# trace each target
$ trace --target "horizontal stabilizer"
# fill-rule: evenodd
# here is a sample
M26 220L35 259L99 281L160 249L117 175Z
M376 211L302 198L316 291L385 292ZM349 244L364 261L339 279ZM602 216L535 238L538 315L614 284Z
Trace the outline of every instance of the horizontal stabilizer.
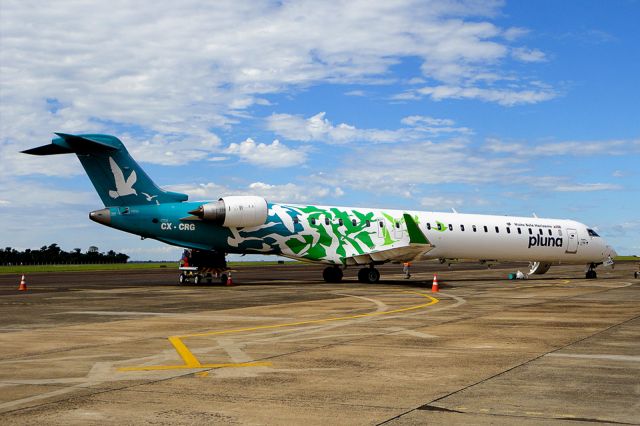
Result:
M53 144L49 144L38 147L22 151L22 153L34 155L47 155L64 154L73 153L74 151L68 148L59 145Z
M37 155L49 155L75 153L84 154L95 152L111 152L119 150L122 144L110 138L99 135L94 135L98 137L91 137L92 135L79 136L62 133L54 133L59 137L52 140L51 144L29 149L21 152L26 154Z
M79 150L99 150L115 151L119 149L119 145L108 139L102 141L95 138L91 138L90 136L81 136L62 133L55 133L74 149L75 153Z

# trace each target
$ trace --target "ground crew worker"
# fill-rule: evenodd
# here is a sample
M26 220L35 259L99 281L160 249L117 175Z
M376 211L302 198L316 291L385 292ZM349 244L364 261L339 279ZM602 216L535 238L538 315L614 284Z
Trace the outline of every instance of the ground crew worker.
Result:
M410 271L411 263L409 262L404 262L403 265L403 271L405 275L404 279L409 279L411 276Z
M190 266L190 262L191 254L190 250L186 249L185 249L182 254L182 259L181 257L183 267L188 267Z

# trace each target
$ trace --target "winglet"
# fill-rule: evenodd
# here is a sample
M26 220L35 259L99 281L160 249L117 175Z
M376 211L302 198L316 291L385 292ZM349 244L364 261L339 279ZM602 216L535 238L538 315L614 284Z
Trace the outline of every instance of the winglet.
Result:
M422 244L429 245L430 243L426 236L420 229L411 215L405 213L403 215L409 236L410 244Z

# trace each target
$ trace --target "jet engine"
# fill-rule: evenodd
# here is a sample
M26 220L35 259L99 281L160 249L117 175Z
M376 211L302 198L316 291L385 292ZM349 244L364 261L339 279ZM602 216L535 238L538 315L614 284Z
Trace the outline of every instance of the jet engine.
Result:
M529 265L530 269L528 273L528 275L540 274L540 275L545 273L550 269L551 265L551 263L538 262L530 262Z
M265 223L268 215L268 209L266 200L264 198L255 196L231 196L220 198L218 201L204 204L189 213L194 215L204 220L209 221L227 227L249 227L261 225Z

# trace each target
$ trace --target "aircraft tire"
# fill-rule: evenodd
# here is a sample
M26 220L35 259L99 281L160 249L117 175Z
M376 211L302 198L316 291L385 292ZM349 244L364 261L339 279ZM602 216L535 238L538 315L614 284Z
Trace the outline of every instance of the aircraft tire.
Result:
M196 274L194 278L194 284L196 285L200 285L202 282L202 276L200 274Z
M323 270L323 278L325 282L332 283L337 283L342 281L343 276L343 272L337 267L328 267Z
M373 284L379 282L380 276L380 275L379 271L375 268L368 268L367 270L366 268L366 273L365 278L367 283Z
M178 281L179 285L183 285L187 283L187 281L186 277L184 273L180 273Z
M220 275L220 284L222 285L226 285L228 280L228 278L227 274L224 274L224 273Z
M595 279L597 278L597 274L595 270L590 270L588 271L587 271L585 276L587 280L588 279Z
M358 272L358 281L362 283L366 283L367 282L367 278L368 268L361 268Z

